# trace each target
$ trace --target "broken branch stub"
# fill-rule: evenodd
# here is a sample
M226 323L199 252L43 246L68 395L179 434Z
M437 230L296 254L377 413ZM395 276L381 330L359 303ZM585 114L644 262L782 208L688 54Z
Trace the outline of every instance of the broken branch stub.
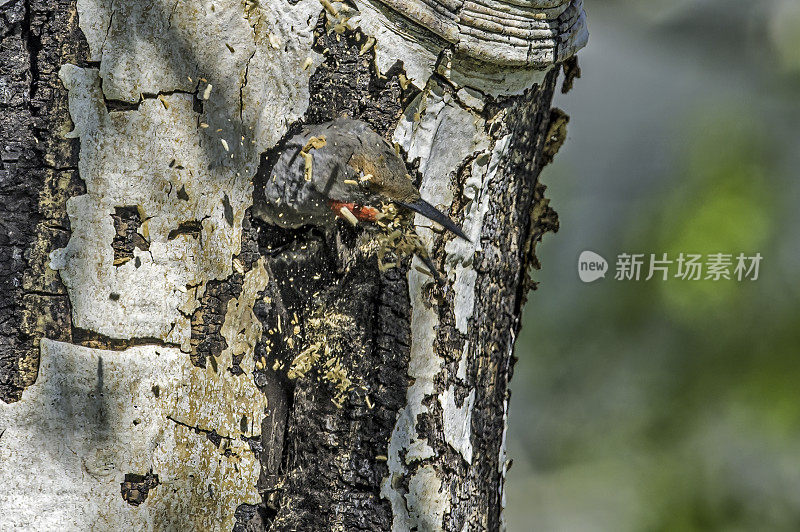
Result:
M554 63L564 61L585 45L588 38L582 0L476 0L472 1L434 0L376 0L433 33L454 46L456 52L494 65L532 67L543 70Z

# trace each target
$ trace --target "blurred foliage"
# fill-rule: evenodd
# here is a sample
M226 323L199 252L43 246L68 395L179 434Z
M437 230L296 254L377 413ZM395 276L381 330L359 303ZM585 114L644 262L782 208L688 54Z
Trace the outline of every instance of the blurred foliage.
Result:
M671 259L682 253L697 253L705 255L720 252L751 256L763 249L772 233L775 220L771 217L775 209L768 177L776 171L769 165L773 157L768 148L770 144L759 123L747 112L732 105L727 108L700 114L696 124L688 124L688 144L684 149L685 167L681 173L691 178L685 180L665 199L658 225L649 228L651 234L642 239L649 248L666 251ZM746 292L740 284L706 280L690 282L674 278L657 286L674 318L696 323L725 305L742 304L741 295ZM642 219L654 218L643 213Z
M659 2L614 2L607 8L588 4L592 36L589 49L580 55L584 74L573 93L557 103L571 114L570 139L543 178L562 223L561 231L541 245L540 289L531 297L518 347L510 422L510 450L515 462L508 479L508 530L613 531L800 530L800 218L796 202L800 197L800 89L791 72L794 54L800 54L800 23L789 21L798 4L779 1L762 3L761 27L747 29L778 55L758 59L726 56L715 33L695 20L693 53L686 52L685 25L669 25L668 20L691 8L684 2L660 9L659 17L619 21L619 5L653 6ZM700 253L763 254L758 281L614 281L614 258L620 253ZM578 281L576 259L582 249L593 249L610 261L611 275L588 286ZM642 99L610 93L618 82L621 90L642 90ZM742 26L753 23L745 9L740 15ZM765 62L777 69L766 73Z
M794 0L784 0L776 6L770 18L769 31L770 39L775 51L781 68L788 73L800 77L800 4Z

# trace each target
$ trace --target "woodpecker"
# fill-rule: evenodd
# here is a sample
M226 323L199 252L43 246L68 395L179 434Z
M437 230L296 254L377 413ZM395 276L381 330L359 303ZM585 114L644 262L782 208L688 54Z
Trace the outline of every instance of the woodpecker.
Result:
M255 205L256 215L268 222L286 228L294 228L309 224L324 226L333 223L338 216L354 224L360 223L373 224L383 218L382 208L389 203L416 212L437 223L461 238L469 240L460 227L447 216L423 199L408 174L405 163L394 148L365 122L346 118L341 118L321 124L308 125L286 143L264 184L264 205Z

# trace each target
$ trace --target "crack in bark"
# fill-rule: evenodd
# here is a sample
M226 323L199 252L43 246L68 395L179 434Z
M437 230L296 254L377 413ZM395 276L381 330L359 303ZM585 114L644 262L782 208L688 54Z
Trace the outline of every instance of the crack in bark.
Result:
M251 437L247 437L243 435L235 436L227 436L219 434L215 429L208 429L179 420L167 414L165 418L175 424L186 428L198 434L203 434L215 447L219 449L222 441L232 442L238 440L247 443L250 450L260 460L259 452L262 450L256 442L262 437L258 435ZM223 448L223 456L239 456L233 451L229 447Z
M120 112L137 111L143 101L147 100L158 99L162 97L178 94L191 95L194 99L198 99L197 87L194 91L189 91L180 89L176 89L165 91L160 91L156 93L150 93L144 92L140 93L140 98L134 102L112 99L107 98L103 92L103 99L108 112Z
M23 2L25 15L22 24L22 33L28 55L30 74L28 93L29 110L34 117L36 112L34 108L30 103L34 101L39 80L38 54L41 48L41 40L33 31L31 20L31 9L30 2Z
M244 123L243 122L244 94L243 93L245 88L248 82L248 76L249 72L250 64L256 52L255 48L252 54L251 54L246 63L243 81L240 85L239 92L239 114L240 122ZM257 45L254 38L254 45L258 46Z
M114 0L112 0L110 7L110 12L108 25L106 31L103 42L100 48L100 58L98 62L98 68L102 62L102 59L105 54L105 48L113 23L113 21L116 11L114 8Z
M115 351L123 351L131 347L149 345L167 348L180 348L179 344L164 341L158 338L150 337L138 337L123 339L113 338L103 334L94 331L73 326L72 329L72 343L86 347ZM173 329L176 324L172 323Z

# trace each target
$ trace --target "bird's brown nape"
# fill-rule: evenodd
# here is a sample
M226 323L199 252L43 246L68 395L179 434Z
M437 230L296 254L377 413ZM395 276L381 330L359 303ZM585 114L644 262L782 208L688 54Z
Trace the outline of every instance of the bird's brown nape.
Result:
M405 202L413 202L421 196L407 175L404 164L392 150L391 155L399 159L392 165L399 168L391 168L384 155L374 157L365 152L357 152L350 158L349 165L358 172L370 176L371 190L392 201ZM399 169L402 164L402 173Z

